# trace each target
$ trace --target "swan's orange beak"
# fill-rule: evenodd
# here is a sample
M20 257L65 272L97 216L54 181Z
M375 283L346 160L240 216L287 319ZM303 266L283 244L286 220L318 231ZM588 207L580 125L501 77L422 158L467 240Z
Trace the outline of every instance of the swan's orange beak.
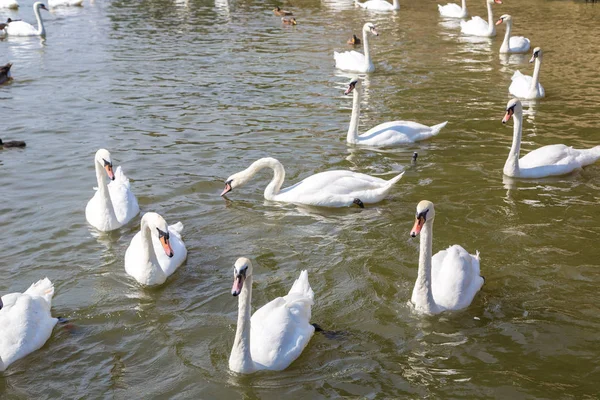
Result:
M505 115L502 120L502 123L505 124L511 117L514 113L514 110L511 108L507 110Z
M112 164L108 164L104 167L106 171L108 176L111 180L115 180L115 176L113 171Z
M410 233L411 237L416 237L420 232L425 222L425 219L422 217L417 217L414 225Z
M495 24L496 25L500 25L503 21L503 20L501 17L500 20L499 18Z
M170 240L163 236L162 236L158 238L164 250L166 255L171 258L174 254L169 242L169 241Z
M232 290L232 295L234 296L238 296L241 292L245 278L245 276L244 275L240 273L235 276L233 285Z
M347 95L353 91L356 85L356 83L352 82L352 84L351 82L346 90L345 89L344 95Z
M534 62L536 57L535 53L534 53L529 61L529 63L533 63Z
M231 191L232 189L230 182L226 182L225 185L225 187L220 196L222 196Z
M500 0L494 0L496 4L502 4L502 1Z

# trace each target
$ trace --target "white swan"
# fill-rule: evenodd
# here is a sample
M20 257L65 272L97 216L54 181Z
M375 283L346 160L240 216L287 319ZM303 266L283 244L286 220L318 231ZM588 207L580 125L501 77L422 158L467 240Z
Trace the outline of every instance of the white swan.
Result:
M38 26L37 30L33 25L23 21L13 21L9 22L6 28L7 34L13 36L45 36L45 30L42 18L41 17L39 11L41 9L48 11L48 10L44 4L40 2L34 2L33 7L34 12L37 22Z
M83 4L83 0L48 0L48 5L51 7L74 6L82 6Z
M496 32L493 18L492 5L495 3L502 4L502 0L486 0L487 9L488 15L488 22L478 16L474 16L471 20L467 21L461 21L461 32L467 35L487 37L492 37L496 36Z
M19 5L17 1L15 0L0 0L0 8L17 9L18 9Z
M547 145L532 151L523 157L519 159L522 131L522 103L517 99L513 99L508 102L505 115L501 123L506 123L514 115L513 139L511 148L503 170L505 176L521 178L538 178L568 174L575 170L596 162L600 157L600 145L594 147L590 149L574 149L563 144Z
M244 185L259 171L264 168L271 168L274 172L274 177L265 189L264 194L265 199L275 201L317 206L336 207L343 207L356 204L362 208L366 204L382 201L395 183L401 179L403 172L388 181L360 173L349 171L328 171L315 174L290 187L280 190L285 177L285 171L283 165L277 160L273 158L261 158L253 163L245 170L230 176L225 183L225 188L221 194L222 196L237 187Z
M355 5L362 8L370 10L383 11L395 11L400 9L399 0L391 0L394 2L391 4L385 0L369 0L365 2L361 3L357 0L355 0Z
M529 62L535 62L533 77L527 75L523 75L520 71L516 71L511 78L512 81L509 87L509 93L517 97L525 99L536 99L545 97L545 90L539 81L539 77L543 53L540 47L534 48L532 57Z
M506 22L506 31L503 42L500 48L500 53L524 53L529 51L530 47L530 40L522 36L511 36L512 24L512 18L509 14L505 14L500 17L496 23L496 25L500 25L501 23Z
M334 51L335 66L340 69L350 71L363 72L371 72L375 71L375 67L371 59L368 43L368 34L371 33L376 36L379 35L373 23L365 23L362 30L363 34L363 43L364 55L356 51L348 51L340 53Z
M170 226L158 213L148 212L141 218L141 229L132 239L125 255L125 271L143 285L159 285L165 282L168 276L172 275L175 271L185 260L187 256L187 250L181 236L184 225L180 222Z
M438 5L439 12L442 17L451 18L466 18L468 14L466 4L466 0L462 0L462 7L457 5L453 3L449 3L445 5Z
M302 352L313 335L315 328L309 323L311 316L311 307L314 302L314 294L308 281L307 270L302 271L299 277L294 283L288 295L274 299L256 311L250 319L251 309L252 285L252 263L246 258L239 258L234 265L234 281L232 291L233 296L239 296L238 305L238 319L235 339L229 360L229 370L240 373L250 373L260 370L274 370L279 371L288 367Z
M98 187L96 192L92 198L87 204L85 212L87 221L98 230L106 232L117 229L126 224L138 214L140 209L135 195L130 190L130 185L129 181L124 174L120 166L113 172L113 166L110 153L106 149L101 149L96 152L94 160L95 169ZM113 181L108 184L107 180L107 176Z
M461 245L453 245L448 248L437 253L432 257L432 230L435 212L433 203L423 200L417 205L416 220L410 236L414 237L421 232L418 274L411 299L416 311L427 314L437 314L446 310L457 310L465 308L470 305L475 295L483 285L484 279L480 275L480 264L479 251L474 255L469 254Z
M50 311L54 288L49 279L45 278L33 284L23 293L11 293L0 297L0 347L0 372L5 370L9 365L42 347L49 338L58 319L52 317Z
M373 146L390 146L411 143L418 141L427 139L438 134L441 129L447 124L447 121L430 127L422 124L410 121L397 121L382 123L371 129L359 136L358 133L358 125L360 113L360 97L359 90L355 88L360 78L356 77L351 80L348 87L344 93L346 95L353 91L353 102L352 115L347 135L347 143Z

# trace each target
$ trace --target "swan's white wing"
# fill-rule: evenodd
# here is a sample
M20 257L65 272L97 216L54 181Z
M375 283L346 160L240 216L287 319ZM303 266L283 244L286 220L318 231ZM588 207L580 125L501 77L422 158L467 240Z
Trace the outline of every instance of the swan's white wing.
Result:
M129 180L122 171L121 166L119 166L114 170L115 179L109 183L108 188L111 199L117 219L121 224L125 224L135 217L140 211L136 196L131 192Z
M335 66L340 69L346 70L363 72L365 69L365 57L363 54L356 51L347 51L342 53L334 52Z
M478 16L474 16L468 21L461 21L461 32L465 34L478 36L483 35L487 35L489 27L488 23L485 20Z
M300 355L314 333L314 327L309 323L313 298L308 296L303 288L297 291L291 290L287 296L275 299L255 312L251 319L251 353L253 361L264 369L277 370L283 370ZM302 275L294 285L302 280ZM312 293L309 285L308 289Z
M479 257L470 255L465 249L458 245L453 245L446 250L440 251L432 257L432 291L435 303L444 309L453 310L457 310L467 307L472 301L475 295L480 289L483 284L483 279L480 275Z
M511 84L509 87L509 93L517 97L523 98L527 97L531 83L533 78L530 76L524 75L519 71L517 69L511 78Z
M0 357L6 367L15 361L42 347L51 335L52 331L58 320L51 317L47 301L43 297L17 293L2 296L4 306L0 311L0 353Z
M393 121L380 124L359 136L359 144L365 144L382 146L415 142L429 138L437 134L443 126L445 126L446 122L432 127L411 121Z
M390 3L384 0L370 0L363 3L361 3L355 2L360 6L363 8L373 10L386 11L393 10L393 5Z
M157 236L152 234L152 241L153 247L161 268L167 277L174 273L177 268L184 262L187 257L187 249L179 233L169 226L170 240L170 244L173 251L173 257L168 257L165 253L163 248Z
M556 144L541 147L530 152L519 160L520 175L524 177L533 178L547 176L554 176L567 174L577 169L595 162L600 158L600 147L598 146L592 149L574 149L563 144Z
M521 36L511 36L509 40L509 48L511 52L528 52L530 48L530 43L529 39L526 38Z
M445 17L456 18L462 18L466 16L466 13L463 12L462 7L456 4L452 3L449 3L445 5L438 5L438 9L441 16Z
M37 29L29 23L22 21L14 21L9 23L6 29L7 34L14 36L32 36L37 35Z

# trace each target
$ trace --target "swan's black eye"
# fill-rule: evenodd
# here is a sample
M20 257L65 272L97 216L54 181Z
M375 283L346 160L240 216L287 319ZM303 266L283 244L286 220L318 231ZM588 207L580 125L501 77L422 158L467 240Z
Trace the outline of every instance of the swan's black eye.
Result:
M426 221L426 217L429 210L430 209L427 209L421 212L422 213L417 213L416 217L417 219L421 219L421 218L425 221Z
M159 238L159 239L163 237L168 241L170 236L169 233L170 232L165 232L161 230L158 228L156 228L158 232Z

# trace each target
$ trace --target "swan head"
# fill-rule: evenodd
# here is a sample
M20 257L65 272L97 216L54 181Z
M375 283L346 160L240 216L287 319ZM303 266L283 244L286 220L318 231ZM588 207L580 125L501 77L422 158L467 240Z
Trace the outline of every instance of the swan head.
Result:
M167 223L162 216L156 213L152 212L147 212L142 218L142 227L145 223L149 227L152 235L157 235L160 242L166 255L171 258L175 255L170 244L170 236Z
M533 51L531 59L528 61L531 63L535 61L537 59L541 60L539 61L541 62L543 54L542 49L539 47L537 47L533 49Z
M435 214L434 206L432 202L426 200L422 200L422 201L418 203L416 213L416 220L414 225L410 233L411 237L416 237L420 232L427 221L433 221Z
M514 113L518 114L518 115L522 113L522 105L520 101L518 99L514 98L515 99L512 99L507 103L506 112L505 116L503 117L502 122L504 125L511 118Z
M506 14L504 14L498 19L495 25L499 25L505 22L508 24L512 22L512 18L510 15Z
M234 281L232 289L232 295L237 296L241 293L243 286L245 280L252 275L252 263L248 258L242 257L237 259L234 265Z
M96 153L95 157L95 161L102 166L105 170L108 176L111 180L115 180L115 176L113 170L113 166L110 153L107 149L99 149Z
M348 95L349 94L354 90L356 86L359 82L359 78L358 76L354 76L348 84L348 86L344 93L344 95Z
M237 187L243 186L245 184L250 180L251 176L246 173L246 170L245 170L232 175L225 181L225 187L221 194L223 196L232 190Z
M369 22L369 23L364 24L363 29L364 32L369 32L376 36L379 36L374 24Z
M33 6L34 9L42 9L48 11L49 11L47 7L41 2L35 2Z

